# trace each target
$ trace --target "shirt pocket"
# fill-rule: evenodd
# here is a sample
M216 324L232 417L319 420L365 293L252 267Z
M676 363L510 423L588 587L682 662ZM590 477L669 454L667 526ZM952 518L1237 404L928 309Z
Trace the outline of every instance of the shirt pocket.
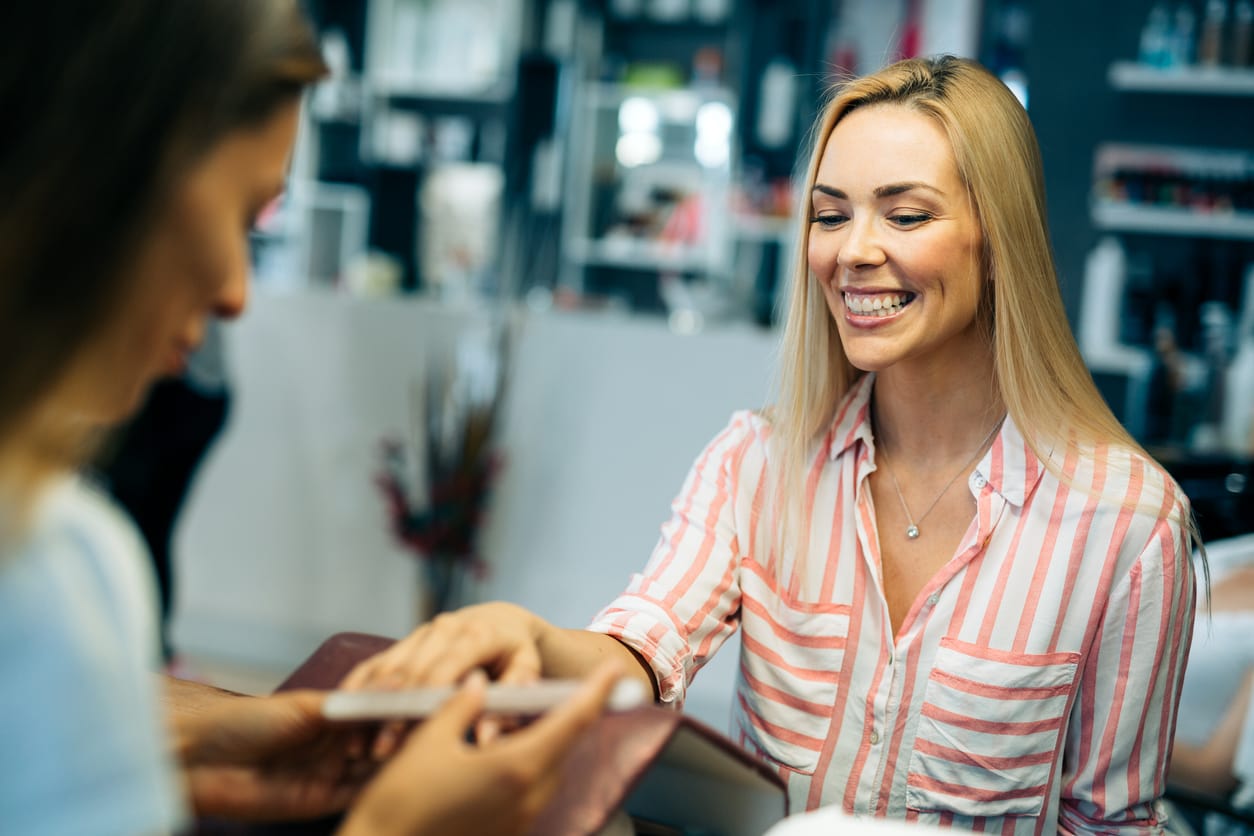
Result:
M849 605L795 600L777 591L763 569L747 561L742 565L741 600L742 649L736 700L733 706L733 723L746 747L774 763L803 774L812 774L830 730L850 620Z
M944 637L927 683L907 777L907 807L916 811L947 811L970 816L1038 815L1042 810L1078 671L1079 653L1028 654L1000 651Z

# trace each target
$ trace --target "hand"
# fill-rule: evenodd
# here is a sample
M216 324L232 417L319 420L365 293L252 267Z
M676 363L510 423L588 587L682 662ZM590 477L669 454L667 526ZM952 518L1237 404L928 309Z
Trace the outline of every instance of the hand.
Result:
M470 671L484 669L494 681L519 684L534 682L541 677L542 663L539 647L540 636L549 625L523 608L502 601L468 607L438 616L386 650L362 662L341 682L340 687L348 689L397 689L421 685L446 686L461 681ZM372 756L381 761L391 756L408 730L406 723L391 723L384 726L373 740ZM475 736L481 742L490 742L504 729L510 728L509 722L498 718L486 718L477 725Z
M357 728L328 724L321 716L322 695L311 691L292 691L268 697L226 695L177 722L177 737L182 740L184 774L192 802L198 813L237 819L308 819L344 810L375 770L371 763L355 755L363 749L361 733Z
M467 732L482 711L486 678L482 673L471 675L466 684L442 709L411 734L398 753L367 788L347 820L339 836L394 834L410 836L477 834L524 834L560 784L562 762L581 733L598 717L621 670L617 663L611 662L599 667L575 696L528 727L482 747L466 743Z
M516 683L535 682L541 675L540 634L549 625L521 607L502 601L468 607L438 616L386 650L358 664L339 686L350 689L415 687L419 685L445 686L460 682L472 669L483 668L493 680Z

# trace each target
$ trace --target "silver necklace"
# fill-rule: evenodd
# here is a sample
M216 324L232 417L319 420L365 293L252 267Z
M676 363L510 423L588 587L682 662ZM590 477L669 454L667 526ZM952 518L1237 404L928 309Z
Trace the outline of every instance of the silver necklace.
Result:
M1005 414L996 423L977 448L975 453L969 461L956 473L948 481L923 514L916 521L912 516L889 461L885 445L881 444L878 450L884 459L885 467L889 475L908 522L905 532L906 537L911 540L919 539L921 532L919 525L924 521L960 475L968 470L978 459L985 447L993 437L1004 421Z

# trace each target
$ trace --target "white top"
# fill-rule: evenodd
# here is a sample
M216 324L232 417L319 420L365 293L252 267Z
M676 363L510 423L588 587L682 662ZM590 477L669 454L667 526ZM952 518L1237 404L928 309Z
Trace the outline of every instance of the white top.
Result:
M1199 607L1189 661L1181 696L1181 709L1177 730L1177 740L1200 747L1209 740L1228 711L1244 679L1254 667L1254 610L1227 610L1208 613L1204 607ZM1246 706L1246 716L1234 755L1233 772L1239 783L1230 800L1238 809L1254 810L1254 715L1254 702ZM1208 543L1207 549L1212 585L1218 584L1234 572L1254 564L1254 534ZM1212 835L1243 831L1220 817L1209 817L1206 832Z
M18 834L126 835L173 832L185 820L185 811L165 747L153 672L158 656L154 586L149 562L134 528L103 496L72 479L51 489L38 507L34 525L22 545L0 554L0 777L0 832Z

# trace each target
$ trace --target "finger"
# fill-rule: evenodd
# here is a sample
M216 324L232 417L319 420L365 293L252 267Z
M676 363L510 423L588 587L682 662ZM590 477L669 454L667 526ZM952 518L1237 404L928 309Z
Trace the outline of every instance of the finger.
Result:
M542 675L542 661L538 650L533 643L526 643L510 656L506 664L499 673L498 681L511 684L529 684L539 681Z
M487 678L479 671L466 679L466 683L421 725L418 733L411 735L403 748L402 754L420 750L426 745L455 742L463 746L467 731L482 714Z
M475 741L477 745L484 746L489 745L501 736L502 728L502 722L498 717L490 716L485 716L478 721L475 730Z
M528 645L515 654L498 679L500 683L523 685L535 683L541 679L541 660L534 646ZM523 722L518 718L495 715L481 719L476 729L476 742L480 745L487 745L500 738L503 734L517 729Z
M581 733L591 725L601 714L615 683L622 675L621 664L612 660L598 667L571 699L549 712L527 728L507 738L500 743L500 748L509 748L514 756L539 765L542 771L556 767Z
M476 645L482 643L467 638L466 634L484 633L483 629L453 613L438 617L374 659L371 667L352 679L351 688L383 688L396 689L421 685L450 685L460 680L464 674L477 665L473 657ZM432 668L440 667L441 673L433 675ZM441 664L445 660L455 660L452 665ZM445 668L452 668L452 673L446 672Z
M459 682L471 671L480 666L492 672L508 668L511 658L520 650L517 638L504 636L487 624L471 620L450 618L446 623L450 627L441 631L412 658L405 672L411 683L442 686Z
M411 724L401 721L390 721L381 726L371 746L371 758L375 761L384 761L391 757L397 750L407 735Z
M424 641L431 628L429 623L418 628L409 635L389 647L358 663L340 683L338 687L346 689L362 689L382 678L387 672L403 666L405 659L415 651Z

